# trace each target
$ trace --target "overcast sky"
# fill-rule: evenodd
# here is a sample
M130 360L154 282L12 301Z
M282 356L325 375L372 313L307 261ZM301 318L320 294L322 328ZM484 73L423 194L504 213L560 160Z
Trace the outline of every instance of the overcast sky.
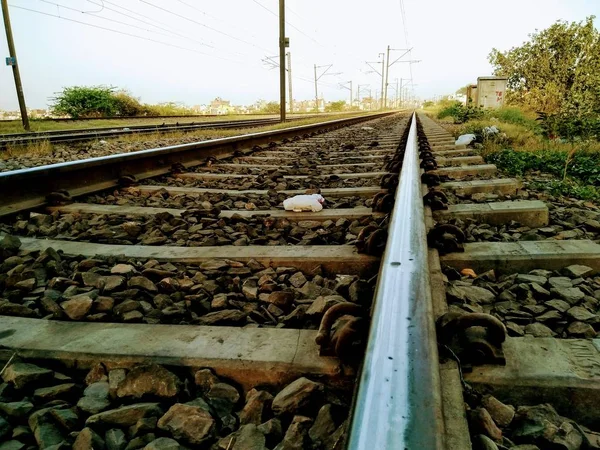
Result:
M105 84L127 89L146 103L176 101L191 105L205 104L218 95L237 104L249 104L259 99L278 100L278 70L270 68L260 60L278 55L278 0L9 0L11 19L28 108L45 108L53 94L65 86ZM600 0L428 0L344 0L286 0L287 35L290 39L294 100L314 98L313 65L333 65L319 81L318 90L328 100L349 99L349 90L340 88L338 84L352 80L355 96L358 85L364 86L360 97L381 90L381 78L364 61L376 61L389 44L394 49L414 48L403 60L420 60L413 64L397 62L390 69L390 83L413 76L415 94L422 98L453 92L479 76L492 74L486 57L493 47L504 50L522 43L532 31L548 27L557 20L579 21L590 15L600 16ZM0 73L0 109L14 110L18 108L11 68L3 64ZM3 60L8 54L6 36L2 31L0 41ZM391 51L391 61L403 54L402 50ZM406 28L401 12L404 4Z

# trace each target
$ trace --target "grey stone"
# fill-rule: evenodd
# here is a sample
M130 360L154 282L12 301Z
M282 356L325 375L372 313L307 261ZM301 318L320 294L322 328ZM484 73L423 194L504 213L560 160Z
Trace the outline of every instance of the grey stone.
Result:
M563 300L556 299L552 299L544 303L546 305L563 313L567 311L571 306L571 305Z
M80 421L78 416L75 412L73 407L68 409L51 409L50 414L58 424L67 430L72 431L80 428Z
M540 322L553 321L562 320L563 316L559 311L555 310L550 310L536 317L536 320Z
M247 316L245 312L239 310L233 309L227 309L225 310L217 311L209 313L199 318L199 322L204 325L239 325L245 323Z
M542 276L535 275L529 274L518 274L515 280L515 283L535 283L541 286L543 286L547 283L547 278Z
M209 403L213 406L220 417L226 416L231 413L234 407L240 399L240 395L236 388L226 383L219 382L211 385L210 389L204 394Z
M241 425L252 423L259 426L262 422L265 408L269 408L273 399L272 395L266 391L260 391L252 388L246 395L246 402L243 409L239 414L240 423Z
M26 448L26 445L19 441L15 440L11 440L0 443L0 450L22 450Z
M102 438L90 428L86 427L79 433L73 445L73 450L95 450L104 448L105 444Z
M8 383L12 383L18 390L30 384L42 382L42 381L51 379L53 375L53 371L28 363L16 362L7 367L2 375L3 380Z
M124 432L118 428L114 428L109 430L105 433L105 442L107 450L122 450L126 447L127 443L127 439Z
M69 318L73 320L82 320L85 316L91 309L93 302L92 298L86 295L73 297L69 300L62 302L60 305L63 309Z
M27 416L28 413L32 410L34 406L31 402L27 401L20 401L16 402L0 402L0 410L10 418L19 419Z
M308 431L313 421L308 417L295 415L293 418L291 423L286 432L282 441L276 446L274 450L303 450L308 447L309 438L308 437Z
M574 264L576 265L571 265L561 270L562 274L571 278L575 278L586 277L591 275L595 273L595 270L592 268L584 265L580 265Z
M596 318L596 315L592 313L585 308L580 306L575 306L567 310L566 314L574 320L584 322L589 321Z
M482 434L475 436L474 443L475 441L476 447L480 450L498 450L498 447L494 441L488 437ZM513 448L515 447L510 447Z
M306 315L311 317L316 316L321 316L330 308L336 304L345 302L344 298L338 295L331 295L329 296L320 296L316 298L306 311Z
M279 442L280 442L283 436L283 431L281 421L277 418L273 418L260 425L258 428L265 436L267 440L267 444L269 448L273 447Z
M175 375L163 367L154 364L138 366L128 372L125 378L119 385L117 389L117 396L120 398L126 397L139 399L146 395L150 395L163 398L171 398L178 394L180 386L180 381Z
M567 302L572 305L579 303L585 296L585 295L579 288L575 287L575 288L572 287L570 288L559 287L551 289L551 292Z
M109 426L129 427L135 424L140 418L147 417L157 417L163 413L159 403L135 403L137 404L128 405L96 414L89 417L86 421L86 425L103 424Z
M294 300L294 296L293 292L287 291L277 291L270 293L266 301L284 310L288 310L292 305Z
M290 414L295 414L301 412L313 402L318 395L324 390L323 384L314 382L304 377L301 377L288 385L277 394L273 400L272 405L272 409L275 415Z
M296 288L300 288L308 281L302 272L296 272L296 273L292 275L289 279L290 284L294 287Z
M11 434L12 428L9 422L5 420L1 415L0 418L0 439L3 439L7 437Z
M538 284L536 283L530 283L531 291L536 299L545 299L550 297L550 292Z
M150 433L140 436L136 437L130 440L124 450L133 450L142 449L151 442L156 439L155 433Z
M145 277L141 276L134 276L129 280L128 285L131 288L137 288L145 290L152 293L158 293L158 288L152 281Z
M234 444L231 448L231 450L267 450L266 446L266 439L264 434L259 430L255 424L246 424L241 426L237 433Z
M567 328L567 332L571 337L592 339L596 337L597 334L594 328L590 324L578 321L570 323Z
M322 445L327 439L337 428L331 412L332 406L331 404L327 404L321 407L313 424L309 430L309 436L315 445Z
M524 330L526 334L530 334L536 337L552 337L554 334L552 330L546 326L538 322L536 322L525 326Z
M213 438L216 430L216 425L215 421L210 414L199 407L191 406L177 403L171 407L158 421L158 428L171 433L176 439L185 441L190 444L197 445L202 444Z
M56 385L54 386L36 389L33 394L35 399L39 401L51 401L60 398L69 397L78 389L74 383L66 383L64 384Z
M17 252L21 246L21 242L18 237L12 235L6 234L0 241L0 249L6 250L14 252Z
M572 287L572 282L570 278L566 277L551 277L548 279L548 283L551 288L568 288Z
M178 450L183 448L176 440L170 438L162 437L157 439L156 439L145 446L143 450Z
M484 288L477 286L463 286L452 284L448 286L446 291L447 295L451 301L465 302L479 304L490 304L494 302L495 296L492 292Z
M507 405L501 402L493 396L490 395L483 398L482 404L489 413L495 423L501 427L508 427L511 423L514 417L515 413L515 409L512 405Z

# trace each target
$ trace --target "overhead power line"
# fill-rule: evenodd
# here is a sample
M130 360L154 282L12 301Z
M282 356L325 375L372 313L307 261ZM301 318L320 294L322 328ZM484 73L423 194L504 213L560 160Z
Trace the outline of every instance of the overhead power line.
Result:
M305 33L297 27L292 24L288 21L286 19L285 23L303 35L317 44L323 47L325 46L319 42L309 35ZM256 0L252 0L252 1L265 10L271 14L276 17L279 17L278 14L273 11Z
M164 36L171 37L170 35L154 30L145 28L124 22L98 15L94 12L89 12L74 8L47 0L38 0L44 3L54 5L60 8L80 13L89 15L99 19L104 20L144 31ZM203 43L199 41L195 41L203 45L211 48L215 48L208 44Z
M243 43L260 49L263 51L269 51L255 44L227 33L205 24L197 21L193 19L180 14L174 12L160 6L154 4L145 0L139 0L143 3L170 14L203 27L210 30L235 40Z
M171 29L166 25L142 14L113 3L106 0L102 0L102 4L108 3L131 13L152 21L161 25L158 25L139 18L133 15L124 13L108 6L104 6L104 9L111 11L115 13L129 18L147 25L152 26L172 34L191 41L198 43L202 45L209 45L207 44L185 35L179 33ZM99 5L99 4L91 0L86 0L95 5Z
M71 22L119 34L155 43L182 50L188 51L223 60L243 64L248 64L244 62L233 60L186 47L180 46L162 41L130 33L85 22L41 11L10 4L10 7L27 11L42 15L48 16Z

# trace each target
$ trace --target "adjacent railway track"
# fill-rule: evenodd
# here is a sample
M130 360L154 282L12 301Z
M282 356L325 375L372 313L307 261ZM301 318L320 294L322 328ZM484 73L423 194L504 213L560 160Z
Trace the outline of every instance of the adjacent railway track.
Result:
M0 278L0 340L6 361L0 413L2 439L21 445L125 448L306 449L573 449L598 448L596 401L600 359L595 341L600 287L600 247L592 241L550 236L554 214L543 201L526 199L518 180L495 177L496 169L467 148L455 146L453 137L425 116L394 114L340 121L0 174L2 228ZM318 212L287 212L280 205L289 196L317 192L325 196L325 208ZM537 233L549 239L518 241L525 233Z
M225 129L248 128L270 125L279 123L279 118L269 118L207 121L175 123L161 123L115 127L100 127L84 129L73 129L32 132L26 133L15 133L0 135L0 150L10 145L15 146L26 145L44 141L52 143L75 143L93 140L111 138L136 134L180 132L188 132L206 129ZM314 117L314 115L308 115L300 117L289 118L288 121L299 120Z

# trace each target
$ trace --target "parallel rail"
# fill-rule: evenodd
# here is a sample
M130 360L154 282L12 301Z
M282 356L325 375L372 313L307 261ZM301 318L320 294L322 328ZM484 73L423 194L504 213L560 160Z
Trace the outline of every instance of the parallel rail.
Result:
M228 121L196 122L169 124L138 125L123 127L113 127L48 131L32 133L24 133L6 134L0 136L0 150L10 145L15 146L26 145L46 141L52 143L75 143L98 139L111 138L135 134L182 132L188 132L206 129L228 129L256 127L276 124L280 122L278 118L266 118L264 119L255 119ZM287 121L301 120L298 118L292 118Z
M395 112L385 112L294 127L278 130L254 133L245 135L178 145L83 160L0 173L0 190L4 193L0 202L0 216L10 214L44 205L48 194L60 191L67 191L72 196L81 195L117 186L120 178L124 176L134 176L139 180L169 173L174 164L198 165L206 161L207 157L224 157L238 151L250 151L253 147L269 144L270 142L323 132L373 119L390 115Z

